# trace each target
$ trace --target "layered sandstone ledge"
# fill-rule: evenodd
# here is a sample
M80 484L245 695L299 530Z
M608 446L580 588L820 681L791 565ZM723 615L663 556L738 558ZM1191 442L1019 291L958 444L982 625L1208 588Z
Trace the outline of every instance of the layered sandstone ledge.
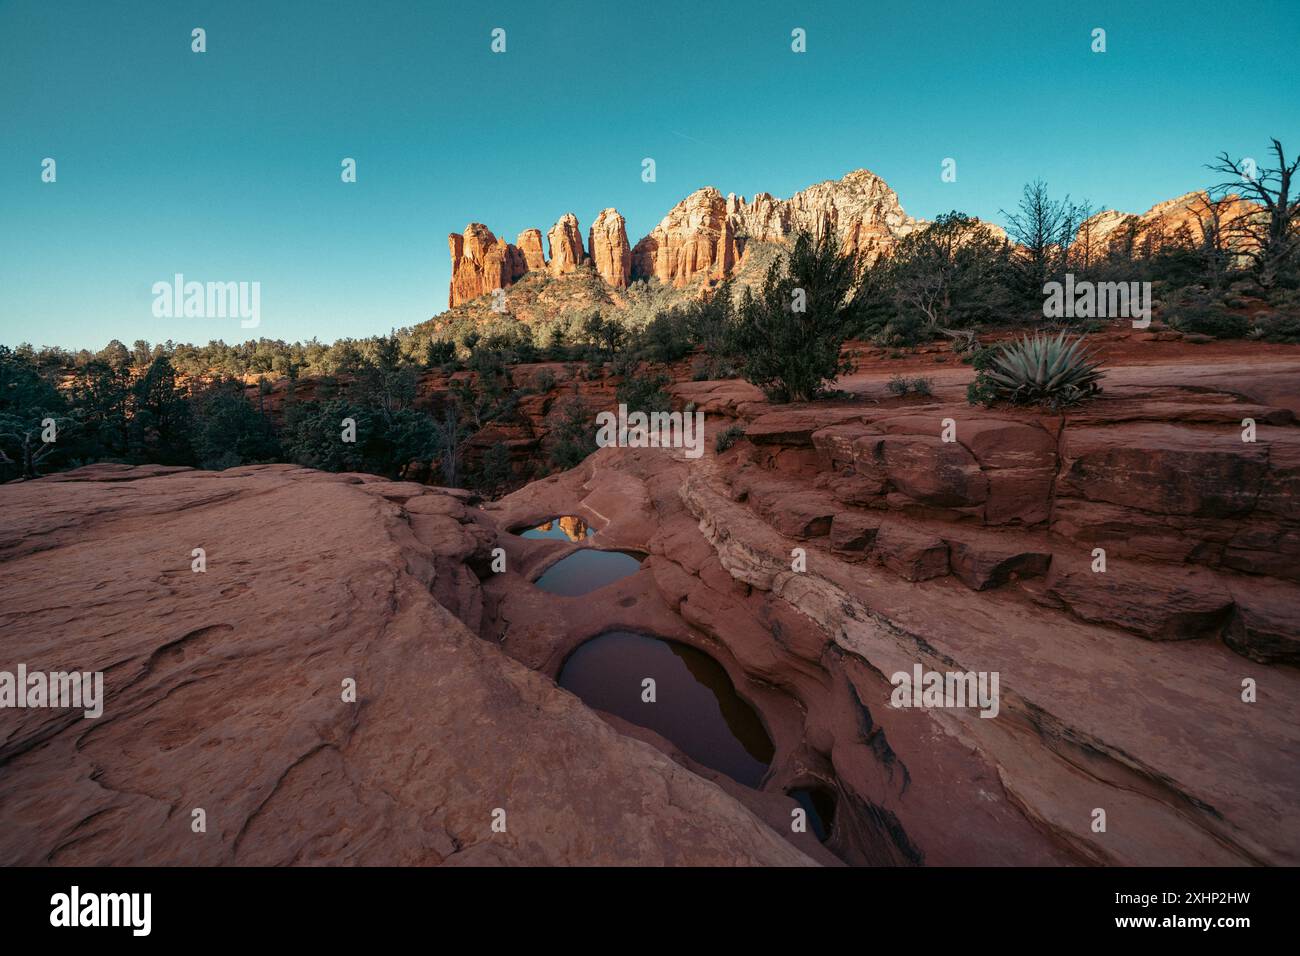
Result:
M0 569L5 668L104 671L107 702L97 721L51 708L0 711L0 864L21 864L807 864L811 861L725 791L641 742L615 731L578 701L470 632L481 607L478 580L496 531L457 493L363 476L329 475L289 466L258 466L216 473L146 467L96 466L53 478L0 487ZM340 700L345 678L357 680L358 703ZM206 549L206 573L190 570L194 548ZM191 832L194 809L206 811L207 833ZM492 832L492 813L506 810L506 833Z

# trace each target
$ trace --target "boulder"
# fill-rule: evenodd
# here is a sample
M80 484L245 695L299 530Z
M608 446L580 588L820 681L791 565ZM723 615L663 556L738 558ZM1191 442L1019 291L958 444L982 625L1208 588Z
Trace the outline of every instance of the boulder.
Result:
M875 542L882 520L880 516L855 512L840 511L833 516L830 529L830 545L833 550L843 552L865 552L871 550Z
M1234 602L1230 593L1212 572L1201 569L1186 569L1110 561L1106 572L1093 572L1089 569L1072 570L1058 575L1049 585L1048 592L1082 620L1119 627L1154 641L1189 640L1222 636L1230 620Z
M879 529L875 538L875 555L888 569L910 581L921 581L945 575L949 572L947 544L939 536L894 522L885 522Z
M962 539L945 535L949 550L949 560L952 573L973 590L984 590L1000 586L1014 579L1043 576L1048 570L1053 555L1046 550L1018 547L1014 541L993 537L985 537Z

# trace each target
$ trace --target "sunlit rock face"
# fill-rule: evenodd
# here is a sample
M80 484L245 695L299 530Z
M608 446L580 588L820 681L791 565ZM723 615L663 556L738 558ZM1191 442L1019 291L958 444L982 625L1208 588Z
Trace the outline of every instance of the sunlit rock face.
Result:
M566 213L556 223L547 234L551 256L549 264L550 271L556 276L575 271L586 259L578 220L574 214Z
M588 249L593 263L599 275L611 286L622 288L628 286L631 270L631 250L628 243L625 220L614 208L607 208L598 215L589 232Z
M451 234L448 238L452 269L449 297L449 306L453 307L498 289L507 287L529 271L525 254L517 247L497 238L488 227L480 223L470 223L462 234Z
M451 236L453 274L450 300L452 307L515 282L527 272L545 268L555 277L575 272L588 261L611 288L623 288L636 279L655 279L680 287L699 277L711 280L732 276L741 264L747 242L781 242L797 231L835 232L845 253L872 259L890 250L899 239L924 223L905 214L894 191L878 176L865 169L852 171L841 179L816 184L783 200L762 191L749 200L734 194L725 196L712 185L696 190L676 204L652 230L634 246L629 244L624 217L611 207L600 211L589 231L585 250L577 216L566 212L546 234L551 258L544 256L540 229L524 230L513 245L500 242L483 224L471 224L463 236Z

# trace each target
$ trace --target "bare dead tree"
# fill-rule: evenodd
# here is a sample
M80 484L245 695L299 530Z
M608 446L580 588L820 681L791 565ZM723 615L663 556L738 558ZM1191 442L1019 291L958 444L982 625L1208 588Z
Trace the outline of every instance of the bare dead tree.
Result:
M1048 194L1046 183L1038 180L1025 186L1016 212L1001 211L1007 222L1007 232L1018 244L1017 265L1023 281L1025 294L1030 297L1039 295L1044 284L1066 269L1070 249L1080 224L1086 217L1087 203L1073 203L1068 196L1061 200L1052 200Z
M1092 265L1097 249L1097 244L1094 238L1095 225L1094 218L1098 210L1094 210L1089 202L1086 201L1080 205L1078 212L1080 219L1080 224L1076 231L1076 237L1071 249L1075 261L1082 272L1086 272Z
M1300 197L1293 194L1293 181L1300 164L1300 155L1288 164L1284 148L1278 139L1272 138L1271 149L1276 158L1277 167L1261 169L1249 159L1233 160L1225 150L1208 169L1232 177L1210 188L1211 193L1220 197L1236 194L1261 208L1242 210L1227 225L1228 230L1248 238L1238 251L1251 260L1260 285L1266 289L1274 286L1279 275L1295 267L1300 256Z
M1193 237L1194 248L1204 274L1214 288L1221 288L1236 258L1232 248L1233 231L1231 226L1236 200L1234 195L1213 196L1207 193L1199 196L1190 210L1196 218L1200 234L1199 238Z
M44 440L43 436L47 422L52 422L59 433L66 433L73 425L73 421L65 416L57 416L50 413L39 413L41 417L31 420L25 420L19 416L9 413L0 414L0 463L15 466L24 478L39 478L43 461L57 450L56 442ZM12 457L5 451L5 444L14 450L16 457Z

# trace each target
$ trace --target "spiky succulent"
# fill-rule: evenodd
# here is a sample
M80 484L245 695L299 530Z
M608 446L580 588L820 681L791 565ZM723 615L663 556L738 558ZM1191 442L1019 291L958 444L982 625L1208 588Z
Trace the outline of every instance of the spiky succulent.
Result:
M1000 346L982 374L987 391L992 397L1018 404L1035 404L1054 408L1074 404L1100 392L1099 381L1104 374L1098 370L1100 364L1091 360L1092 354L1083 349L1083 338L1068 338L1065 332L1052 336L1040 332Z

